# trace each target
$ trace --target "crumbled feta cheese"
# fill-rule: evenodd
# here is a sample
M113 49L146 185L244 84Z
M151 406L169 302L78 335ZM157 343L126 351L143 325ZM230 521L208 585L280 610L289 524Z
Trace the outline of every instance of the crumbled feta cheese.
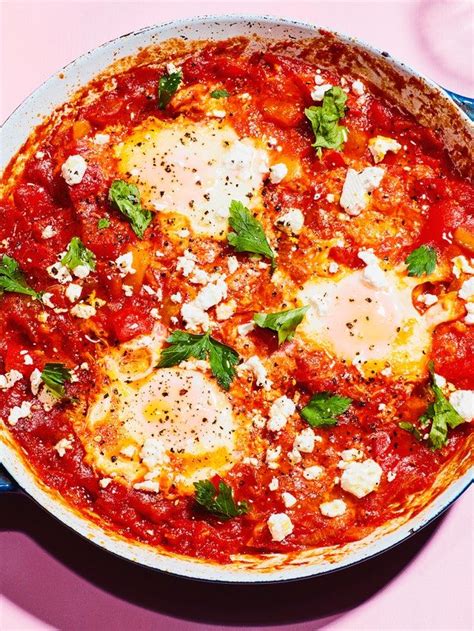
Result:
M294 448L300 452L307 453L312 453L314 449L315 441L315 436L314 432L311 428L307 428L298 433L294 441Z
M72 281L72 277L70 273L68 268L62 264L63 263L58 262L46 268L47 273L61 284L65 284Z
M219 304L216 308L216 317L218 321L224 321L232 317L236 310L237 304L233 299L225 303Z
M119 256L115 261L115 263L119 271L121 277L125 277L129 274L133 274L137 271L133 267L133 252L127 252L124 254Z
M466 307L467 313L466 317L464 318L464 322L469 325L470 325L474 324L474 302L470 302L472 303L466 303Z
M352 83L352 89L353 93L357 96L361 96L363 95L365 91L365 87L362 81L358 79Z
M149 469L150 469L167 464L169 460L164 444L157 438L147 438L144 443L141 449L140 456L144 465Z
M288 452L287 456L289 461L292 465L295 465L299 464L302 460L302 458L301 454L297 449L293 448L292 451Z
M457 256L451 259L453 266L452 270L454 275L458 278L460 277L461 273L470 274L474 274L474 259L470 264L466 257L461 255L462 256Z
M249 333L255 329L255 323L253 322L250 322L237 326L237 331L239 335L244 336L248 335Z
M208 116L221 119L226 117L226 111L224 110L212 109L208 114Z
M252 373L256 380L256 385L263 388L265 390L270 390L272 383L267 377L267 372L259 357L254 355L241 364L237 368L237 372L239 376L242 376L242 372L247 371Z
M284 504L286 508L290 508L296 504L297 500L295 496L290 493L286 492L282 492L282 499Z
M271 183L276 184L280 183L286 176L288 172L288 169L285 163L279 163L270 167L269 171L270 173L269 177Z
M387 478L388 482L392 482L396 477L396 473L391 471L390 470L387 474Z
M35 154L35 158L39 160L43 159L45 157L45 153L41 151L37 151Z
M312 100L317 101L322 101L324 97L325 93L333 87L331 84L326 84L322 83L324 84L316 84L311 92L311 96Z
M324 470L321 466L315 465L308 467L303 470L303 477L307 480L314 480L319 478L322 474Z
M60 440L59 440L57 444L52 448L57 451L59 457L63 457L66 453L67 450L72 450L73 447L71 438L64 438Z
M91 271L91 268L87 265L82 265L82 264L73 268L73 274L78 278L83 279L88 277Z
M428 293L424 294L420 294L417 299L417 301L427 306L431 306L436 303L438 302L438 297L433 294Z
M54 407L58 400L56 396L46 387L43 387L38 394L38 400L42 405L45 411L50 411Z
M153 308L150 310L150 314L153 319L160 319L161 317L157 308Z
M14 369L13 369L2 375L0 375L0 389L8 389L12 388L15 384L17 382L23 378L22 373Z
M187 329L192 329L201 327L205 329L209 328L209 317L207 313L201 308L195 305L192 301L184 304L181 309L181 314L186 324L185 325Z
M433 375L433 380L436 386L440 388L445 388L447 384L447 380L442 375L435 373Z
M175 74L180 72L180 68L176 66L173 62L168 62L166 65L166 71L168 75Z
M50 224L43 229L41 237L42 236L43 239L49 239L55 236L56 234L56 230Z
M61 171L62 176L68 185L75 185L81 183L87 168L87 163L83 157L79 155L73 155L68 157L66 161L62 164Z
M359 499L374 491L379 485L383 471L379 465L372 459L368 459L362 462L351 461L344 471L341 477L341 487L346 491L354 495Z
M133 484L133 488L136 490L148 492L157 493L160 491L160 486L158 481L146 480L144 481Z
M33 359L30 354L26 353L24 353L23 356L23 360L25 365L33 365Z
M23 401L20 406L15 406L10 410L9 415L7 420L11 425L15 425L20 419L29 417L31 413L32 402Z
M267 523L269 529L273 540L278 542L283 541L286 537L292 533L294 528L291 520L286 513L277 513L273 514L268 518Z
M387 152L392 151L390 152L397 153L401 149L401 145L395 140L391 138L379 135L369 140L369 149L371 153L376 164L383 160Z
M255 427L259 429L263 429L265 427L266 423L266 419L259 413L258 413L253 417L252 422Z
M173 303L177 303L177 304L182 302L182 296L180 292L178 292L176 293L171 295L170 298Z
M244 457L242 461L243 464L247 464L255 467L258 466L259 462L259 461L257 458L253 457Z
M286 425L288 420L292 414L294 414L296 407L293 401L284 395L274 401L270 409L269 419L267 425L267 427L270 431L275 432L282 430Z
M120 449L120 454L125 456L129 458L131 458L135 455L136 451L136 447L135 446L130 444Z
M93 142L98 145L102 145L107 144L110 140L110 135L108 134L97 133L93 138Z
M239 264L238 259L234 256L229 256L227 260L227 264L229 273L232 274L236 272L239 266Z
M279 487L279 482L278 478L273 477L268 486L269 490L272 491L276 491Z
M466 422L471 422L474 418L474 390L457 390L450 394L449 401L454 408Z
M346 510L346 503L340 499L336 499L331 501L323 503L319 507L322 514L327 517L334 518L340 516L344 514Z
M292 208L285 213L279 216L276 221L276 224L287 232L295 234L299 234L303 228L304 224L304 216L300 209Z
M349 448L351 449L343 450L341 453L341 459L345 462L349 462L353 461L360 460L363 458L364 454L362 450L355 448Z
M380 266L378 258L374 255L373 250L369 249L370 250L360 250L357 256L367 264L363 271L363 278L366 284L377 289L383 289L388 287L388 281L384 272Z
M344 183L340 200L340 204L347 213L352 216L357 216L367 207L370 198L369 194L379 186L385 173L384 169L380 167L366 167L363 171L359 172L351 168L348 169Z
M106 489L113 480L111 479L113 478L107 478L107 477L99 480L99 485L102 489Z
M458 296L462 299L467 301L474 299L474 278L470 278L467 280L465 280L458 292Z
M206 311L220 302L227 297L227 286L223 278L219 277L215 282L205 285L200 291L194 301L196 306Z
M270 469L277 469L279 465L278 464L281 454L281 446L277 445L275 448L269 447L266 451L265 461Z
M334 274L338 272L339 268L339 266L337 262L333 261L329 263L329 273Z
M82 292L82 288L81 286L76 284L70 283L67 287L65 291L65 294L69 301L72 303L76 301L80 298Z
M96 308L90 305L84 303L80 303L75 305L71 308L70 313L74 316L83 319L88 319L96 315Z

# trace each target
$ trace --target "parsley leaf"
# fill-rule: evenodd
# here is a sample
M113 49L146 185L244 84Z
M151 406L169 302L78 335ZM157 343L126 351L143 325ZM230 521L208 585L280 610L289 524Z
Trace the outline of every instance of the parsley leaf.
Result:
M321 158L323 148L329 148L340 150L347 139L348 132L347 128L338 124L340 119L344 116L347 97L344 91L339 86L333 87L324 94L322 106L312 106L304 110L305 114L311 123L315 138L315 142L311 145L317 149L317 155Z
M183 76L181 71L176 71L162 76L159 81L158 94L159 108L164 110L181 84Z
M109 218L105 217L101 218L100 218L97 224L97 228L100 230L110 227L110 222Z
M222 520L227 520L231 518L247 514L249 509L246 501L235 502L233 494L232 488L220 480L217 490L210 480L205 480L194 483L195 491L195 501L201 506Z
M96 266L95 257L92 251L85 247L79 237L73 237L70 242L65 256L61 259L61 263L73 271L76 267L84 265L88 267L89 269L94 270Z
M230 96L230 94L227 90L223 89L219 89L212 91L210 94L211 97L215 99L226 98Z
M291 340L294 336L295 331L297 327L302 321L306 312L309 308L309 306L304 306L299 308L287 310L281 312L268 314L262 313L255 314L253 318L254 322L261 328L267 328L278 332L278 343L281 344L287 340Z
M10 292L23 294L31 296L37 299L41 298L41 294L29 287L20 269L18 262L13 258L7 255L3 255L0 264L0 295L4 292Z
M420 441L422 440L422 436L420 432L416 426L409 422L408 422L403 421L398 423L398 427L401 429L410 433L415 437L415 439Z
M71 373L70 369L66 368L64 364L60 363L46 363L41 374L41 379L54 396L61 397L65 395L64 383L71 380Z
M433 247L426 245L421 245L407 256L405 260L408 270L408 276L421 276L424 274L431 274L435 269L437 262L437 256L436 251Z
M229 389L231 383L235 375L235 366L239 360L239 355L230 347L212 338L209 331L203 335L190 334L183 331L177 330L166 340L170 345L162 351L158 368L174 366L191 357L202 360L209 359L211 370L220 385L225 389Z
M453 429L464 422L464 420L444 395L440 387L432 382L431 388L435 398L433 403L425 414L429 414L432 419L432 423L429 435L429 439L434 449L439 449L447 443L448 428Z
M237 252L248 252L261 255L271 259L273 269L275 266L275 254L271 248L261 224L240 201L232 200L230 206L229 226L236 232L230 232L227 236L229 244L235 248Z
M313 427L337 425L337 417L347 411L352 402L351 398L334 395L329 392L321 392L314 394L308 404L300 410L301 416Z
M129 221L134 232L139 238L143 238L144 232L152 220L152 216L149 210L142 208L140 200L140 193L138 187L133 184L129 184L122 180L115 180L112 184L109 190L109 200Z

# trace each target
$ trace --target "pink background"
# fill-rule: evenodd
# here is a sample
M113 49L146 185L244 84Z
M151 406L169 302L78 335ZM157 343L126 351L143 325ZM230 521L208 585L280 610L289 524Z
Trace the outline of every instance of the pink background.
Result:
M82 541L27 499L16 495L0 497L0 574L2 593L0 604L0 626L3 631L57 629L96 631L103 628L119 630L174 630L260 628L270 624L281 629L468 630L473 626L472 593L472 536L474 496L471 490L441 519L399 547L363 565L330 576L293 584L259 587L216 586L170 578L128 564ZM474 89L472 37L473 3L443 0L383 2L334 1L330 2L208 2L204 1L146 2L24 2L3 0L0 7L0 121L4 119L26 96L54 72L80 54L116 36L144 26L186 16L235 12L278 15L304 20L360 37L415 67L448 88L473 96Z

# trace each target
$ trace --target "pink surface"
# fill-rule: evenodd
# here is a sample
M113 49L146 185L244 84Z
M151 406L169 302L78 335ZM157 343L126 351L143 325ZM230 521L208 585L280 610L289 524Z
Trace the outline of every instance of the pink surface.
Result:
M445 517L397 548L361 566L323 578L280 586L255 587L217 586L174 579L127 564L99 550L75 536L25 498L10 496L0 497L0 563L2 595L0 603L0 628L5 631L54 629L80 630L111 629L236 629L248 626L278 625L280 629L414 629L472 629L472 555L473 491L461 498ZM446 87L473 96L474 86L472 51L473 3L452 1L346 2L152 2L4 2L0 6L0 120L4 120L17 104L51 74L82 53L113 37L150 24L187 16L239 12L285 16L311 22L360 37L418 69Z

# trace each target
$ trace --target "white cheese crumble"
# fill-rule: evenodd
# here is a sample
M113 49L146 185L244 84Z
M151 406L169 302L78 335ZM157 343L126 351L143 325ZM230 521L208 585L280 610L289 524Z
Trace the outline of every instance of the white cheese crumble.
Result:
M457 390L450 394L449 401L454 408L466 422L471 422L474 418L474 390Z
M58 262L46 268L47 273L61 284L65 284L72 281L72 277L70 273L68 268L64 265L62 263Z
M401 149L401 145L394 139L379 135L369 140L369 149L371 153L376 164L383 160L387 152L392 151L390 152L397 153Z
M278 542L283 541L286 537L292 533L294 528L293 524L290 519L286 513L277 513L273 514L268 518L267 523L269 529L273 540Z
M467 313L466 317L464 318L464 322L469 325L470 325L474 324L474 302L470 302L472 303L466 303L466 307Z
M276 220L276 224L285 231L289 233L295 234L299 234L303 228L304 224L304 216L300 209L295 208L291 208L285 213L279 216Z
M158 438L147 438L144 443L141 449L140 456L144 465L150 470L158 466L166 465L169 461L169 459L164 444Z
M283 492L282 495L282 500L286 508L290 508L294 506L297 502L297 500L295 496L288 492Z
M319 507L322 514L327 517L334 518L340 516L344 514L346 510L346 503L340 499L336 499L331 501L323 503Z
M136 490L148 492L157 493L160 491L160 486L158 481L146 480L144 481L133 484L133 488Z
M304 479L311 481L317 479L323 474L324 470L321 466L317 465L313 465L313 466L308 467L303 470L303 475Z
M99 480L99 485L102 489L106 489L113 480L111 479L113 478L107 478L107 477Z
M93 138L93 142L98 145L102 145L107 144L110 140L110 136L109 134L97 133Z
M315 441L315 436L314 431L310 428L306 428L299 433L295 438L294 443L294 448L300 452L307 453L312 453L314 449Z
M66 453L67 450L72 450L72 442L71 437L67 438L64 438L60 440L54 445L53 449L57 451L59 457L63 457Z
M465 280L458 292L458 296L462 299L467 301L473 299L474 299L474 278L470 278Z
M255 329L255 323L253 322L249 322L237 326L237 331L239 335L244 336L248 335L249 333Z
M353 93L357 96L361 96L363 95L365 91L365 87L362 81L358 79L352 83L352 89Z
M176 293L171 295L170 298L172 302L177 304L182 303L182 296L180 292L178 292Z
M121 255L115 260L115 264L119 271L121 277L125 277L129 274L133 274L137 271L133 267L133 252L126 252L125 254Z
M456 278L460 277L461 273L470 274L474 274L474 261L469 262L465 256L459 255L450 260L453 264L452 271Z
M23 378L22 373L14 369L13 369L2 375L0 375L0 389L4 389L6 390L12 388L15 384L17 382Z
M67 287L65 291L65 294L68 299L71 303L75 302L80 298L82 291L82 287L79 285L72 283L70 283Z
M363 171L359 172L351 168L348 169L344 183L340 200L340 204L347 213L352 216L357 216L367 207L370 199L369 194L379 186L385 173L384 169L380 167L366 167Z
M43 229L43 230L41 235L43 239L49 239L55 236L56 235L56 231L53 226L49 225Z
M42 384L41 372L39 369L35 368L32 372L30 376L30 386L32 394L35 396L37 395Z
M281 454L281 446L278 445L274 448L271 447L267 448L266 453L265 460L269 469L277 469L279 465L278 464Z
M330 261L329 267L328 269L329 273L334 274L338 272L339 268L339 266L337 262L333 261L331 263Z
M279 487L279 482L278 478L274 477L270 482L268 486L269 490L272 491L276 491Z
M256 380L256 385L262 388L267 391L271 389L272 382L267 378L267 372L263 364L257 355L252 356L244 362L237 366L237 372L239 376L242 376L242 372L247 371L252 373Z
M80 303L75 305L71 308L70 313L74 316L81 319L88 319L96 315L96 308L90 305L84 303Z
M301 454L297 449L293 448L292 451L288 452L287 456L289 461L292 465L295 465L299 464L302 460L302 458Z
M315 80L315 85L311 93L311 97L313 101L322 101L326 92L332 88L333 86L330 84L319 83L320 77L317 84Z
M420 294L417 299L417 302L419 302L426 305L427 306L431 306L437 303L438 301L438 297L433 294L428 293L424 294Z
M125 456L126 457L131 458L135 455L136 451L136 447L135 446L130 444L120 449L120 454Z
M383 471L379 465L372 459L368 459L362 462L353 461L348 464L341 477L341 487L346 491L354 495L359 499L374 491L379 485Z
M377 289L383 289L388 287L388 281L384 272L380 266L380 261L374 254L372 249L360 250L357 255L366 265L363 271L363 279L366 284Z
M196 265L196 257L190 250L186 250L183 255L177 259L177 264L176 269L182 272L183 276L187 277L194 269Z
M237 303L232 299L225 303L222 303L216 306L216 317L218 321L223 321L227 320L233 316L235 312L237 307Z
M295 413L296 407L293 401L284 395L274 401L270 409L269 419L267 425L267 427L270 431L275 432L282 430L286 425L291 415Z
M288 173L288 169L285 163L279 163L270 167L269 172L269 178L271 183L276 184L280 183L284 179Z
M23 401L20 406L15 406L10 410L9 415L7 420L11 425L15 425L20 419L29 417L31 413L32 402Z
M79 155L73 155L68 157L66 161L62 164L61 171L62 176L68 185L75 185L81 183L87 168L87 163L83 157Z
M227 264L229 273L232 274L236 272L239 266L239 264L238 259L234 256L229 256L227 259Z

